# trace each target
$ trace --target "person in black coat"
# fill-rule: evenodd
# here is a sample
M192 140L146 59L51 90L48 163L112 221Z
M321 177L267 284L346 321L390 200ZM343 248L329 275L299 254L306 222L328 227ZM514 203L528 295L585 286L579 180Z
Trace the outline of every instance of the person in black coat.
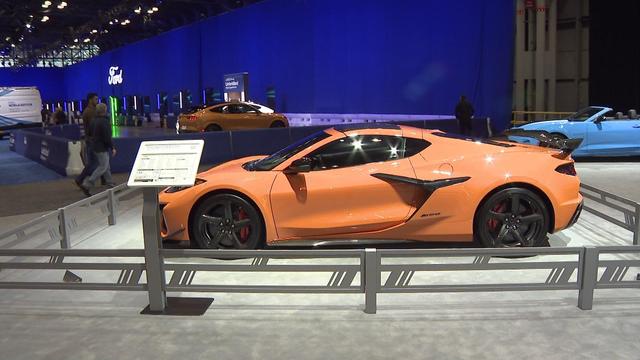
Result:
M61 125L66 124L68 123L66 114L63 110L61 106L58 106L53 116L55 125Z
M471 103L467 99L463 94L455 108L455 116L458 121L459 128L461 134L466 135L472 135L472 118L474 114L474 109Z
M98 104L96 107L96 115L89 125L88 134L86 134L87 140L90 144L90 148L93 153L94 157L97 161L97 166L90 176L84 179L81 186L86 195L90 195L90 189L94 186L98 178L103 177L108 187L113 187L114 183L112 179L110 168L110 156L116 156L116 151L112 139L112 131L110 123L107 117L106 104Z

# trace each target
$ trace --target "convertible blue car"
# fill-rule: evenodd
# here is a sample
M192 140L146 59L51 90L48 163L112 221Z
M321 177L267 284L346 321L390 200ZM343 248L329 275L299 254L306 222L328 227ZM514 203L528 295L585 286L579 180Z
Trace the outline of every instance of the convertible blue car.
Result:
M536 122L517 127L513 129L546 131L554 137L562 139L571 138L582 138L583 140L579 147L571 155L575 157L596 156L631 156L640 155L640 118L635 110L629 110L626 115L607 107L591 106L574 113L566 119ZM530 142L532 140L516 139L521 142Z

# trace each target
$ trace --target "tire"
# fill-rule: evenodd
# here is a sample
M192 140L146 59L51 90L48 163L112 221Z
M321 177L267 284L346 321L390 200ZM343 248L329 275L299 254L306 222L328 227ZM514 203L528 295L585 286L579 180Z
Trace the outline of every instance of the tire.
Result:
M558 140L564 140L568 138L564 135L560 133L550 133L551 137Z
M261 248L264 243L264 229L262 215L256 207L244 198L234 194L223 193L211 196L200 202L192 213L189 230L192 246L204 249L238 249L249 250Z
M499 191L484 200L477 210L474 219L474 237L483 247L536 247L543 246L546 240L549 226L549 212L545 203L540 197L530 190L522 188L508 188Z
M285 125L283 121L277 120L278 121L274 121L270 126L270 128L281 128L285 127Z
M206 133L207 132L221 131L222 129L219 125L213 124L209 124L205 129Z

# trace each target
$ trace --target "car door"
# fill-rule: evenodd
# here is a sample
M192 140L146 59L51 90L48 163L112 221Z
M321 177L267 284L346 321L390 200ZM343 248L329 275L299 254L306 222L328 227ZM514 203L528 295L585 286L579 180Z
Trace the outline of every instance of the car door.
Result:
M261 116L262 114L256 109L249 105L245 104L238 104L239 111L242 115L241 121L240 121L242 128L247 129L264 128L269 126L266 123L266 117Z
M417 192L416 187L408 184L389 182L373 177L372 174L383 173L415 178L413 167L400 148L403 138L394 136L363 135L351 137L343 137L327 144L307 155L313 162L311 171L297 174L279 173L274 182L270 196L273 214L279 238L283 239L357 233L382 230L403 223L414 210L413 205Z
M588 154L592 155L609 156L615 156L634 155L640 153L640 120L636 119L616 119L600 118L599 121L590 122L588 125Z

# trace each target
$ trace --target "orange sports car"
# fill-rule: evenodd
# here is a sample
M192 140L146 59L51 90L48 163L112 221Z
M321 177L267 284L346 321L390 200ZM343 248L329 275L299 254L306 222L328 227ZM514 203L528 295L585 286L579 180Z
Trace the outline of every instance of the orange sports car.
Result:
M179 133L230 130L238 130L264 128L285 127L289 126L287 118L283 115L275 112L270 108L251 102L236 102L217 103L216 105L195 107L189 111L179 115L176 125L176 129Z
M436 130L426 130L390 124L355 124L326 129L300 140L269 156L254 156L226 162L198 175L195 185L190 187L169 187L160 194L162 217L161 235L165 239L190 241L192 245L202 248L255 249L264 245L313 243L330 240L351 240L476 241L486 247L539 246L545 241L546 235L569 227L578 219L582 206L579 184L570 153L577 146L574 140L545 139L544 134L537 134L540 144L548 147L520 144L503 139L474 140L462 138Z

